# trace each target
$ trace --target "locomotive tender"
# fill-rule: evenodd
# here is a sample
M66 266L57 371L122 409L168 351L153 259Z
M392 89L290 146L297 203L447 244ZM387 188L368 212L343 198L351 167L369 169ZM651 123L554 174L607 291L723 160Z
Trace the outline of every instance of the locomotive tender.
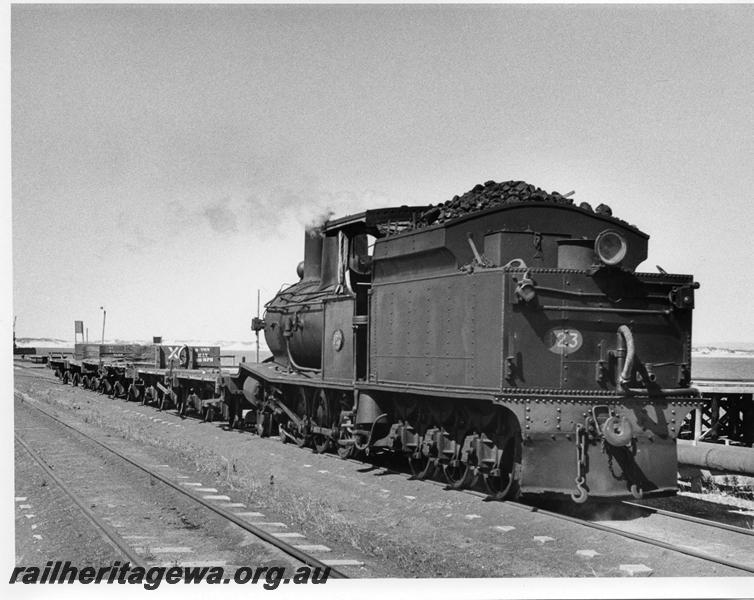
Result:
M648 235L613 216L608 206L575 205L563 195L545 193L522 182L485 183L443 205L377 209L333 220L305 232L304 256L297 283L280 291L267 305L263 319L253 319L252 328L263 332L273 356L263 363L239 365L239 375L227 378L225 393L234 420L242 414L256 422L258 430L324 452L334 448L343 457L386 451L404 454L417 479L443 474L453 489L483 483L493 498L512 498L521 493L568 493L576 503L591 497L637 496L676 491L676 438L684 418L701 400L690 384L692 312L696 285L690 275L636 272L638 265L647 258Z

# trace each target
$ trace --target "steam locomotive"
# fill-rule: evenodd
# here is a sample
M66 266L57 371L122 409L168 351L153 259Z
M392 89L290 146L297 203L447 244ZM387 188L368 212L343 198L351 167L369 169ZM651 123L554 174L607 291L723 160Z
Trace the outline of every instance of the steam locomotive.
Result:
M263 363L241 363L238 374L226 378L222 387L232 422L251 421L262 435L280 434L281 439L322 452L335 450L342 458L384 451L405 456L416 479L443 475L452 489L483 484L494 499L508 499L523 493L564 493L580 504L591 497L635 497L676 491L676 437L687 414L701 403L698 392L690 386L692 313L696 284L690 275L636 272L647 256L648 235L614 216L608 206L575 205L567 196L546 193L523 182L489 182L438 206L408 206L371 210L329 221L304 233L304 260L298 267L299 282L280 291L266 306L264 316L253 320L252 329L263 333L273 356Z

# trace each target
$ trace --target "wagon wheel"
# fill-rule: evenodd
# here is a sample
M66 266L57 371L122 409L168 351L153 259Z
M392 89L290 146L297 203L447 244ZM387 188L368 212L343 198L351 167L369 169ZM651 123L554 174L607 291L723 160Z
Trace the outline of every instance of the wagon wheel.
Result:
M209 404L204 407L204 420L207 422L212 423L214 418L214 416L215 406L210 404Z
M80 381L80 377L78 372L74 372L71 378L71 382L72 386L76 387L79 385Z
M90 385L90 381L88 376L84 374L81 378L81 382L80 383L81 387L85 389L89 389Z
M193 401L193 396L196 394L187 394L187 392L179 390L174 392L176 395L173 399L176 405L176 413L183 417L189 413L191 408L195 408Z
M62 383L64 384L68 384L69 380L69 374L67 370L65 371L63 371L61 378Z
M438 467L437 458L437 449L433 446L426 447L423 436L420 442L415 453L408 455L408 462L412 475L413 479L423 480L434 477Z
M498 500L505 500L512 499L518 496L518 490L517 483L510 473L504 475L498 472L494 471L489 473L484 473L483 478L484 484L491 499Z
M478 471L475 458L470 455L467 463L460 460L451 460L449 463L442 466L443 473L450 488L455 490L466 489L472 487L476 484L478 477Z
M418 480L431 479L435 474L438 466L436 457L430 457L421 453L417 456L413 454L408 456L409 467L412 473L412 478Z
M165 410L167 406L167 399L169 394L164 392L163 391L160 398L159 399L158 410L161 411Z
M130 383L128 388L126 396L127 401L131 402L132 401L138 401L140 394L140 389L132 383Z
M520 493L516 472L519 466L515 459L515 449L516 439L510 439L506 445L495 468L483 474L483 481L491 499L498 500L504 500L515 499Z

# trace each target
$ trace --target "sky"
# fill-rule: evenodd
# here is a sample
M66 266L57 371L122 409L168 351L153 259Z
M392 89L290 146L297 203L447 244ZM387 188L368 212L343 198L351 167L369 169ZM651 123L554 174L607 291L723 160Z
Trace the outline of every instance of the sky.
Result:
M754 280L751 276L754 168L754 6L474 5L259 6L249 5L13 5L11 11L11 127L13 314L18 317L17 336L73 339L73 320L83 320L92 340L100 339L104 306L108 339L151 339L253 340L249 324L257 309L257 289L267 302L282 284L295 282L307 223L381 206L438 203L488 180L522 179L548 191L575 192L575 201L611 205L614 214L650 234L649 258L639 270L693 274L702 285L696 296L694 343L754 340Z

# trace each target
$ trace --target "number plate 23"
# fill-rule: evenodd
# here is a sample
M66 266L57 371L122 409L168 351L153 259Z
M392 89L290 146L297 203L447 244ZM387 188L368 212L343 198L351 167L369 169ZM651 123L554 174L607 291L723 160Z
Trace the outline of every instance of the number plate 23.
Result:
M571 328L566 329L562 328L550 329L545 336L545 343L547 344L548 350L556 354L565 356L573 353L580 349L583 343L583 339L582 335L578 330Z

